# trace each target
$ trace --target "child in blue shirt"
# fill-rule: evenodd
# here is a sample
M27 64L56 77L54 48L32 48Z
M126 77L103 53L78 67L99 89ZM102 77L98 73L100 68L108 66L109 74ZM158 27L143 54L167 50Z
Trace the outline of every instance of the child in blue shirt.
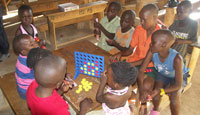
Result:
M162 30L158 30L152 34L152 42L151 47L139 71L139 76L138 80L140 83L138 84L145 84L140 86L140 91L141 89L144 93L140 94L144 96L141 96L141 101L145 102L147 100L147 96L150 95L153 97L153 103L154 107L151 112L150 115L159 115L159 105L161 98L163 94L169 94L171 113L174 115L178 115L180 111L180 93L182 86L185 86L187 82L187 77L190 75L188 74L189 70L184 66L182 58L181 55L175 50L170 48L175 41L175 40L172 34L169 30L165 30L161 29ZM142 80L144 80L144 72L150 61L153 61L155 67L157 71L157 76L155 81L155 85L150 85L148 84L152 84ZM154 87L154 90L152 91L147 90L148 85Z

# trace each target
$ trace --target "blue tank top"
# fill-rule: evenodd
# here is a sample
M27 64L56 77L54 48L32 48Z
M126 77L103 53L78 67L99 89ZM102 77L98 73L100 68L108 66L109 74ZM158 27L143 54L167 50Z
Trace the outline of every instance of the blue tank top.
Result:
M169 50L169 54L166 60L163 62L160 61L158 53L154 53L153 56L152 61L153 59L154 66L159 73L166 77L174 78L175 76L175 70L173 66L174 60L177 54L180 54L175 50L170 48ZM188 71L189 73L189 70L183 63L183 74L187 73Z

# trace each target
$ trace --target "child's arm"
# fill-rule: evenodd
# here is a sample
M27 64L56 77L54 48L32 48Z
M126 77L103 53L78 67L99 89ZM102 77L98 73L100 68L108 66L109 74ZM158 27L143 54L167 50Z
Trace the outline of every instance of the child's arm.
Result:
M114 55L110 58L111 63L112 62L116 60L116 61L120 61L121 57L126 56L128 56L132 54L133 53L133 49L135 49L131 46L128 47L130 48L125 49L125 50L118 53Z
M89 98L85 98L84 100L80 102L80 110L78 115L85 115L87 112L90 106L92 105L93 101Z
M128 48L120 46L115 40L106 40L106 41L108 45L116 47L118 50L123 51L127 49L128 49Z
M117 99L112 97L112 95L108 93L104 93L104 91L107 81L106 70L101 77L101 80L100 85L97 92L96 97L97 102L101 103L105 103L110 107L116 108L115 107L116 104L115 103L119 100Z
M95 20L94 21L94 27L99 29L100 31L104 33L105 36L112 40L114 39L115 33L111 33L106 30L100 23Z
M175 59L174 60L175 77L175 82L172 86L171 84L170 87L164 89L165 93L171 93L169 92L179 91L177 90L181 89L182 85L183 75L183 68L182 70L183 66L183 62L182 59L180 55L176 55Z
M143 102L145 100L147 95L144 95L145 91L144 93L143 86L143 82L145 74L145 70L149 63L151 62L153 54L151 51L151 48L150 48L147 54L147 55L144 60L139 70L138 80L137 78L138 82L137 80L140 95L140 98Z

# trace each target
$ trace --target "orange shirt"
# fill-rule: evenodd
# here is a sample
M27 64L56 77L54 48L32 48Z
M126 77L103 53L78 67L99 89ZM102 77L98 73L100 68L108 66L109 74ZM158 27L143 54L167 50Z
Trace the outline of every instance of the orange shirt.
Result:
M137 26L133 34L132 39L130 45L131 47L136 48L135 52L130 56L128 57L127 62L131 62L138 61L145 58L146 55L150 47L151 41L151 35L149 35L148 39L147 36L147 31L140 25L138 26ZM157 23L155 30L153 31L159 30L160 28L158 24ZM153 63L152 62L147 66L149 67L153 67Z

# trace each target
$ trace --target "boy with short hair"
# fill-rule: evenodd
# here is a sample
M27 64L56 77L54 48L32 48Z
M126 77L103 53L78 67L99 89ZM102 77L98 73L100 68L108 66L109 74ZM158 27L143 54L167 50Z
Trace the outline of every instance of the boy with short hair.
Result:
M111 2L108 7L106 16L100 21L100 23L95 20L94 23L94 27L100 30L95 32L96 35L100 35L100 39L98 43L98 46L103 49L107 51L109 51L112 47L113 49L113 47L107 44L106 40L111 39L111 40L114 39L115 33L117 29L120 25L120 18L116 15L118 15L121 9L121 4L118 2Z
M153 91L144 89L150 85L144 83L144 84L141 88L142 91L147 93L151 95L153 98L153 104L154 106L150 114L151 115L159 115L159 106L161 98L161 96L165 94L169 94L170 106L172 115L179 115L180 109L180 93L181 87L186 85L187 81L187 77L190 75L188 73L189 71L184 64L181 55L175 50L170 48L174 42L175 41L174 37L170 31L168 30L164 30L160 29L162 30L158 30L152 34L152 41L151 48L148 53L139 71L139 78L137 78L141 81L144 80L144 73L145 69L152 60L157 71L156 74L157 75L155 84L154 89ZM142 99L144 99L145 102L147 99L147 97L146 97Z
M198 22L193 20L189 18L189 16L192 11L192 5L190 1L186 0L185 0L178 4L177 9L177 14L178 20L175 20L174 22L169 28L173 33L176 39L176 40L172 48L179 52L182 56L184 59L187 53L188 48L188 44L193 44L191 43L197 42L198 24Z
M33 39L31 36L25 34L21 34L21 35L15 37L13 41L13 46L14 52L18 55L18 59L17 59L15 75L16 79L17 89L18 92L20 97L24 99L26 99L26 92L29 86L34 79L34 72L32 68L27 67L26 59L27 61L27 56L29 52L32 48L34 48L38 47L38 45Z
M52 55L50 55L38 61L34 67L35 79L35 81L33 81L28 89L27 94L27 104L31 111L32 115L70 115L70 113L68 110L69 106L68 105L62 97L56 92L56 88L61 90L62 92L59 91L60 93L68 91L68 90L70 86L64 80L66 72L66 61L62 58L58 56ZM91 106L93 100L86 98L80 103L80 111L79 115L85 115L89 106Z
M125 11L124 11L121 17L120 23L120 27L118 27L117 32L116 30L115 36L113 40L106 40L106 41L110 46L114 46L116 48L112 48L109 52L111 54L115 54L121 51L123 51L127 49L128 48L132 38L132 33L133 35L134 29L133 25L135 22L135 12L131 10L127 10Z

